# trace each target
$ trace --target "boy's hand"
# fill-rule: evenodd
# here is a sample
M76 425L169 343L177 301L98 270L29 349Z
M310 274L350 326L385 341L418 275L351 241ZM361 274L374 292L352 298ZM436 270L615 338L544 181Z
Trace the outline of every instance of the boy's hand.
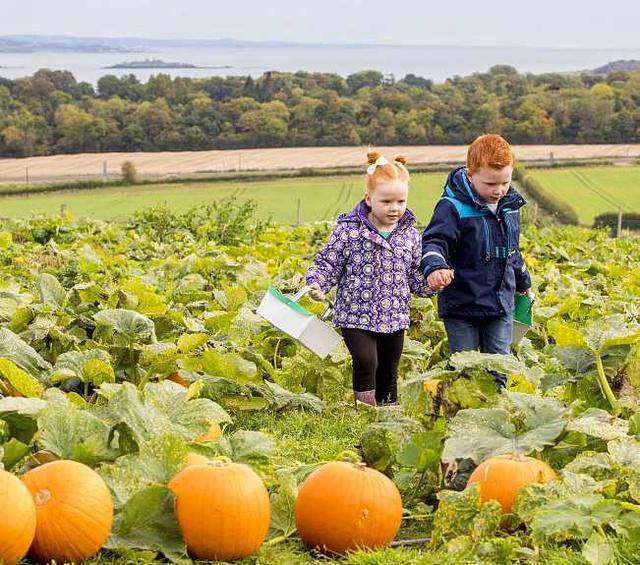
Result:
M317 301L322 301L326 299L326 296L317 282L315 282L308 286L310 289L308 294L311 298Z
M519 294L525 294L530 300L532 300L534 299L534 294L531 287L530 287L523 292Z
M427 282L430 288L435 291L439 291L443 289L447 286L453 281L454 277L454 271L450 269L440 269L431 273L427 278Z

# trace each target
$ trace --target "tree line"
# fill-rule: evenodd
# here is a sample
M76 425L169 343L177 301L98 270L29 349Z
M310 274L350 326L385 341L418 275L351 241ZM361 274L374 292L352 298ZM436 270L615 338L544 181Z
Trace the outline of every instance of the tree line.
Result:
M514 143L619 143L640 141L640 73L614 72L605 77L582 74L523 74L509 66L497 65L485 73L454 77L438 84L411 74L399 80L370 69L346 77L325 73L290 73L268 72L256 79L249 77L172 78L161 73L142 83L133 75L101 77L95 89L91 84L77 81L69 71L40 70L32 76L15 80L0 79L0 156L25 156L76 152L194 150L252 147L421 144L466 144L480 134L497 131Z

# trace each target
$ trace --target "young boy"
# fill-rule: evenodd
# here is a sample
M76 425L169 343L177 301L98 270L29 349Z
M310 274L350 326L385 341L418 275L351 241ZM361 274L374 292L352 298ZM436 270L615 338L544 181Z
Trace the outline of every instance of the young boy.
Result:
M466 167L457 168L449 174L442 197L436 206L431 221L423 233L421 268L432 290L441 290L438 301L439 314L445 324L451 352L481 349L482 352L508 354L510 350L515 291L531 296L531 281L519 248L519 209L526 203L511 185L514 158L509 144L499 135L482 135L469 146ZM504 375L496 374L496 381L500 387L506 384Z

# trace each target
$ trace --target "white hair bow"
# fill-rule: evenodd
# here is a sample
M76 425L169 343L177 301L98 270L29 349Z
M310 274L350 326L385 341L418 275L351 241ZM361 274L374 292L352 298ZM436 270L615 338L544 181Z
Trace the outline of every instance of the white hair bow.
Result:
M367 174L372 175L374 174L376 167L385 165L389 163L387 159L383 156L381 156L377 158L375 162L367 167Z

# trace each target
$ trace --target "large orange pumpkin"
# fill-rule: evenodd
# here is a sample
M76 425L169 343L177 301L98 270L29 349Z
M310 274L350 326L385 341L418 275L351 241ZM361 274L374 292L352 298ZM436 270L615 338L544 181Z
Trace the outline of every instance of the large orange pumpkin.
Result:
M223 460L215 460L203 465L187 466L170 481L169 486L176 496L176 517L190 555L198 559L228 561L244 558L257 550L263 542L268 532L271 516L269 494L260 477L248 466Z
M470 476L467 485L478 484L481 502L486 502L490 500L495 500L499 502L503 513L510 512L520 488L532 483L544 483L556 479L556 472L544 461L518 454L507 454L490 458L479 465Z
M60 563L70 561L78 562L90 558L99 551L109 535L113 521L113 501L109 490L101 477L88 466L74 461L60 460L44 464L29 471L21 478L31 493L36 506L37 518L36 534L29 554L37 560L46 562L54 559Z
M36 528L36 509L30 493L23 483L14 475L5 471L0 471L0 563L11 565L18 563L27 552L33 540Z
M300 488L295 507L295 516L299 535L307 545L325 551L341 553L358 548L378 548L388 545L394 538L401 524L402 502L397 488L391 480L381 473L362 464L336 461L325 464L311 473Z

